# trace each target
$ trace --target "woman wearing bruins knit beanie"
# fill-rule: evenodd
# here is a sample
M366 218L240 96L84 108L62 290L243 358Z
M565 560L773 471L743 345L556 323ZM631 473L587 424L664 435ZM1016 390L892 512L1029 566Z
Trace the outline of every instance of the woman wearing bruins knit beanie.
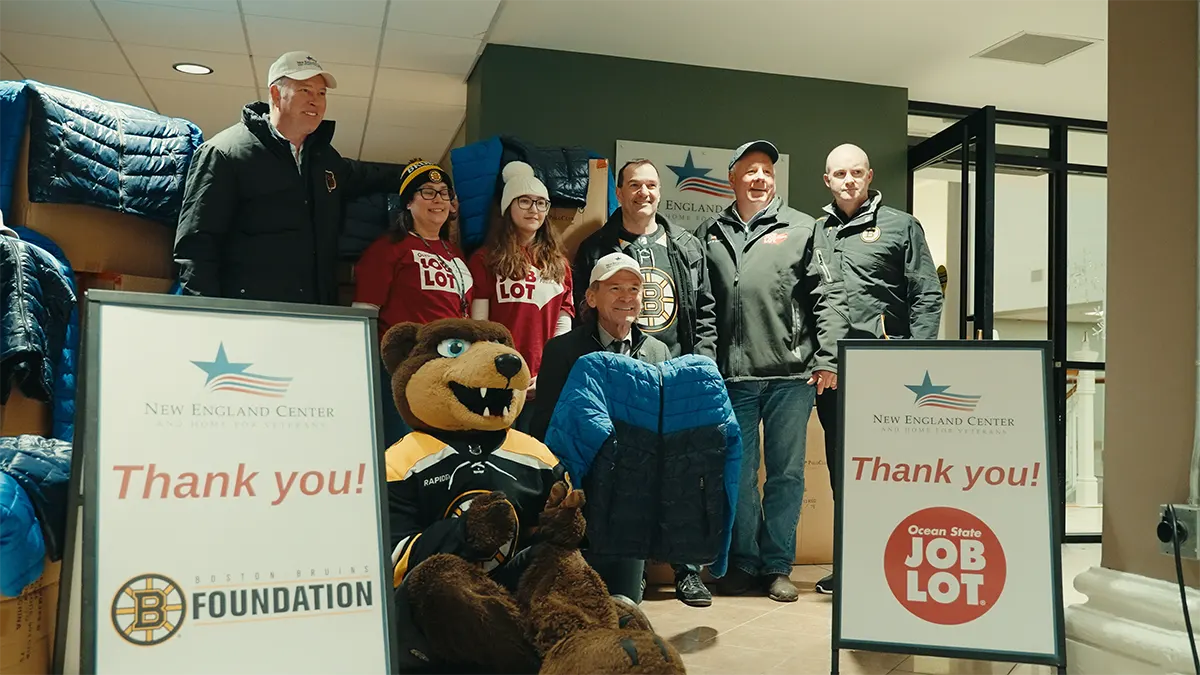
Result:
M475 285L461 249L448 240L448 224L455 197L452 179L439 165L415 158L403 171L400 192L403 208L389 230L366 249L355 267L355 306L375 307L379 310L380 337L393 325L405 322L427 323L442 318L462 318L468 316ZM392 402L390 380L383 378L385 442L388 446L400 440L409 431Z
M469 266L477 285L471 308L471 317L499 322L509 328L516 348L523 356L533 377L524 409L513 427L520 431L527 431L533 400L536 396L536 381L544 345L551 337L570 331L574 314L571 269L558 235L547 219L550 204L548 189L535 175L531 165L515 160L507 164L502 171L504 186L500 203L502 222L491 228L484 246L472 255Z

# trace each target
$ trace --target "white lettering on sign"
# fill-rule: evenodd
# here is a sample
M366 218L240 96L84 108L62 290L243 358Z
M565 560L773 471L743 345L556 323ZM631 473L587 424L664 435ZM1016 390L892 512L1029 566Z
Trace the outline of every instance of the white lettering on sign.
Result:
M412 250L414 260L418 265L418 272L420 276L420 286L422 290L442 291L457 294L464 293L472 287L472 281L470 273L466 266L458 259L448 261L440 256L423 251Z
M966 605L980 606L979 588L984 580L983 574L975 573L981 571L986 567L983 542L977 540L965 539L959 540L957 548L952 540L942 537L933 538L926 544L922 537L913 537L911 554L904 561L907 571L907 600L911 602L926 602L928 598L940 604L949 604L956 601L965 586L966 592ZM925 561L938 571L931 575L922 590L919 569ZM957 575L948 570L957 564L961 573Z
M498 279L496 285L496 301L500 303L524 303L536 305L539 309L543 308L552 300L562 294L565 288L562 284L541 279L539 270L531 267L525 278L519 280L505 279Z

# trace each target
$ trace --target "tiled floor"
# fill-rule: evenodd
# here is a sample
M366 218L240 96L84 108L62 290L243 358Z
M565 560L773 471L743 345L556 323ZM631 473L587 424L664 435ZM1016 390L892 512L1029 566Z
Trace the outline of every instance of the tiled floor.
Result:
M803 566L793 568L792 578L802 590L799 602L779 604L763 596L728 597L717 595L711 608L689 608L676 600L671 585L649 589L643 607L658 633L671 640L683 656L689 675L788 675L828 674L830 670L831 598L813 593L813 584L829 572L828 566ZM994 675L1040 675L1052 673L1053 669L1037 666L936 659L889 654L842 651L839 664L841 674L929 673L934 675L966 673ZM1089 567L1099 564L1100 545L1069 545L1063 547L1064 604L1069 605L1086 600L1071 585L1072 578Z

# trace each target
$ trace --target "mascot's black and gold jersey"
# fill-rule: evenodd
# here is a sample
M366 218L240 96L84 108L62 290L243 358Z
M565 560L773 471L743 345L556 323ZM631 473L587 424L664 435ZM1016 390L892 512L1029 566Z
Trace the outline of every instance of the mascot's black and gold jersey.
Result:
M566 479L565 469L543 444L528 435L511 429L492 432L438 432L438 438L423 432L412 432L386 452L391 546L395 585L399 585L408 571L425 559L440 552L468 556L472 555L465 541L465 519L458 517L470 508L471 499L493 491L503 491L516 512L518 526L513 538L485 568L492 570L525 545L529 529L535 526L554 482Z

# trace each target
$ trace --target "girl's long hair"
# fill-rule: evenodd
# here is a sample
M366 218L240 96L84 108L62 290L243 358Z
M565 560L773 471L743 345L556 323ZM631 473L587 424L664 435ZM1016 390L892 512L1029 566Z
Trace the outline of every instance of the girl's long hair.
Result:
M550 221L548 212L533 239L527 247L522 247L517 238L516 226L512 219L511 206L505 211L498 226L491 228L485 245L484 264L500 279L520 280L525 277L531 265L540 270L540 278L557 283L563 282L566 276L567 260L559 234Z

